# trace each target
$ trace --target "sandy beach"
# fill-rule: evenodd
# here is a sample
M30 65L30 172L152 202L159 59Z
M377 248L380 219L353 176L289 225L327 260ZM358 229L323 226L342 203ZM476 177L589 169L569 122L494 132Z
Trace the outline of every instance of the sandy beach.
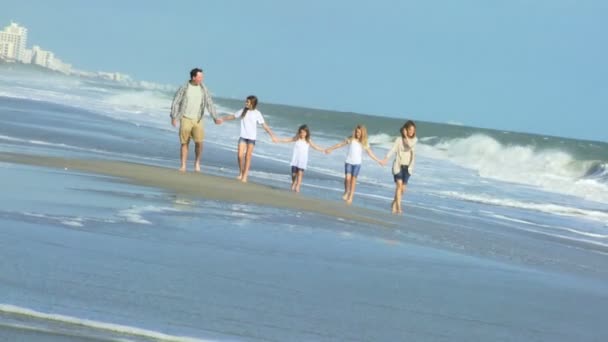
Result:
M311 198L304 195L249 182L245 184L233 179L193 172L183 172L173 169L134 163L102 160L86 160L7 153L0 155L0 161L30 165L76 170L116 177L141 185L157 187L180 194L201 197L209 199L233 202L240 202L312 212L348 220L355 220L366 223L388 227L395 225L380 218L388 214L362 208L350 208L340 203Z

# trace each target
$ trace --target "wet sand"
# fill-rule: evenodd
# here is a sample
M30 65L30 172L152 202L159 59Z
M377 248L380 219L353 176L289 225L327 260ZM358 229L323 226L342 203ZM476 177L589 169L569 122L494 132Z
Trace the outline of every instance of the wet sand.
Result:
M75 170L116 177L135 184L159 188L180 194L221 201L238 202L305 211L330 216L341 219L357 221L370 224L388 227L395 224L388 221L389 214L377 212L369 209L349 207L342 203L316 199L282 189L253 183L243 183L234 179L194 172L180 172L179 170L141 164L116 161L75 159L10 153L0 154L0 161L36 166Z

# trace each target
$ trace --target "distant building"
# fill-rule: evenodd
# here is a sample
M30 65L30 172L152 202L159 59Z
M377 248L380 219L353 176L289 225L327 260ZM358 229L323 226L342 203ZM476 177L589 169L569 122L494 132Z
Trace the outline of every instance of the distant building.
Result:
M71 64L66 63L57 57L53 52L43 49L39 46L35 45L30 49L27 48L27 38L28 32L27 28L21 26L11 21L10 25L6 26L3 31L0 31L0 59L4 62L19 62L27 64L34 64L52 70L66 74L74 75L82 77L87 77L96 78L128 84L134 84L133 79L128 75L115 72L92 72L73 69Z
M53 59L49 61L49 65L47 67L52 70L54 70L65 74L69 74L72 72L72 68L71 64L69 64L65 63L58 58L54 57Z
M6 59L10 59L20 61L25 57L25 53L27 41L27 29L13 22L10 25L5 27L3 31L0 31L0 56Z
M54 58L54 54L53 52L41 49L38 45L34 45L32 49L32 56L31 63L34 64L47 68L51 65Z
M25 49L21 61L23 63L28 64L32 63L33 51L30 49Z
M11 42L0 41L0 58L5 59L12 59L15 54L15 43Z
M61 72L65 74L69 74L72 73L72 68L71 64L64 63L62 60L55 56L53 52L41 49L39 46L35 45L31 51L31 57L30 59L32 64L35 64L52 70Z

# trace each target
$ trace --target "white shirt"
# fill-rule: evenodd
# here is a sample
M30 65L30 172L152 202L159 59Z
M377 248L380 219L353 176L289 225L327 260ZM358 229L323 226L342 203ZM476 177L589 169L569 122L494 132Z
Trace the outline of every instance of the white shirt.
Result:
M201 87L197 85L193 85L189 83L186 94L187 98L187 105L183 115L184 117L196 120L200 119L199 118L199 114L203 97Z
M354 165L357 165L362 163L362 156L363 148L362 144L358 141L354 139L351 139L346 160L346 163Z
M240 120L240 137L245 139L256 140L257 136L257 124L262 124L265 122L261 113L256 109L248 110L244 118ZM241 109L234 114L235 118L240 118L243 111L243 109Z
M292 157L291 166L295 166L301 169L306 169L307 165L309 148L309 144L303 139L298 139L295 143Z

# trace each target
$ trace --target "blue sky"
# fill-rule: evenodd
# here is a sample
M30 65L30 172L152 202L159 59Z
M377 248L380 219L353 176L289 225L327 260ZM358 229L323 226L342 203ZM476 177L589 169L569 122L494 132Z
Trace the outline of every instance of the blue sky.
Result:
M360 1L322 0L296 1L265 0L219 1L139 1L22 0L0 5L0 24L4 25L13 20L29 28L29 45L38 44L81 69L125 72L141 80L178 84L185 80L190 67L200 66L205 69L206 83L216 95L243 98L250 94L257 94L261 101L437 122L451 122L474 126L608 141L608 1L600 0L444 0L406 1L390 0Z

